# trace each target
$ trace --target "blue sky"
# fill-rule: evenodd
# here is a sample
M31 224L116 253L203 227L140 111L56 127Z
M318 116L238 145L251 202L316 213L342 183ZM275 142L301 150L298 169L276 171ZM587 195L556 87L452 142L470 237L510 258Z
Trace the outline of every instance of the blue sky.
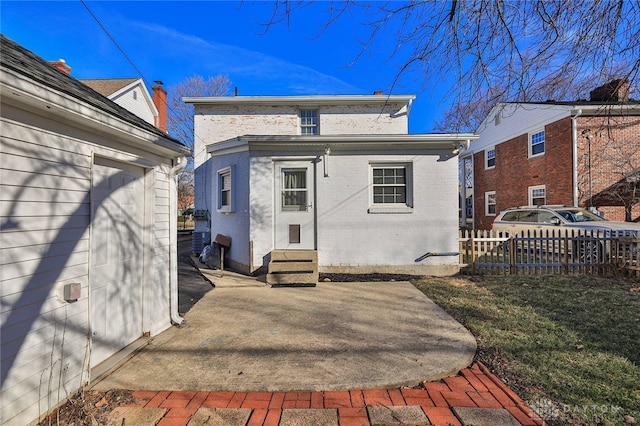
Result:
M278 24L267 31L263 24L269 21L274 5L268 2L199 1L195 2L160 1L124 2L87 1L87 5L140 71L149 85L154 80L162 80L167 88L193 75L212 76L225 74L243 95L372 94L375 89L389 94L403 56L390 57L396 46L392 27L358 58L368 34L364 12L344 16L336 23L323 30L327 17L323 12L330 3L320 1L295 13L289 23ZM3 0L0 8L2 33L47 60L65 59L75 78L119 78L140 76L136 70L121 53L80 1L49 1L39 2ZM410 118L410 133L428 132L447 105L441 100L446 88L425 90L423 76L416 72L405 74L393 89L393 94L417 94Z

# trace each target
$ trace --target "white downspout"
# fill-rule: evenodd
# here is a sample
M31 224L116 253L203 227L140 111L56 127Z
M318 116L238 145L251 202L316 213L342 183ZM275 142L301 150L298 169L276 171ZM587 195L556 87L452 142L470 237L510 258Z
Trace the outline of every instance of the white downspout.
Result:
M185 320L179 315L178 308L178 279L177 232L177 220L170 220L169 227L170 240L169 238L170 249L170 319L175 325L180 325ZM171 214L177 213L177 183L176 179L177 173L183 169L187 163L186 158L183 156L177 158L177 162L175 166L170 169L169 179L170 203L169 207Z
M578 140L577 129L577 118L582 115L582 109L578 109L575 114L572 118L572 161L573 183L573 205L578 206L578 152L577 144Z

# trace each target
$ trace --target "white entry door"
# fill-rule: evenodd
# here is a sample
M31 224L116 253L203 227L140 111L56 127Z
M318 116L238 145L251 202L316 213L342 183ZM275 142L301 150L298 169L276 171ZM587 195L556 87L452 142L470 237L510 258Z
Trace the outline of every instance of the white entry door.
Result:
M275 171L276 175L275 214L275 249L302 249L311 250L315 249L315 232L314 193L315 181L314 164L310 161L282 161L276 163Z
M105 159L96 159L93 167L92 180L91 264L89 288L90 315L92 339L91 368L142 336L143 331L142 304L142 283L143 279L142 262L143 250L144 194L143 169Z

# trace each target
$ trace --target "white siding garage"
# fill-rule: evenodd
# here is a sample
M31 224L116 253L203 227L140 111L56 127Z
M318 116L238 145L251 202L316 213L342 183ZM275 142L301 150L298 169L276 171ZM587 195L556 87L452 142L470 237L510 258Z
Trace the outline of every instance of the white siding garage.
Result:
M0 278L0 425L23 426L36 421L93 379L103 366L109 364L111 356L146 334L155 335L181 319L177 316L176 208L175 174L181 158L189 153L187 149L157 129L0 35L3 50L0 59Z

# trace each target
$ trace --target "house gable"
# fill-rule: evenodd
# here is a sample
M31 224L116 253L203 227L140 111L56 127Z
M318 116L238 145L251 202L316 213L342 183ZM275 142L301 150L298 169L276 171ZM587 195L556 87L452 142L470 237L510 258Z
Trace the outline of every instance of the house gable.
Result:
M624 220L624 209L606 207L603 203L612 203L611 198L603 195L598 199L601 204L595 204L595 194L602 192L626 173L632 173L640 164L640 151L637 144L637 138L640 133L640 105L636 102L608 103L585 101L576 103L562 102L500 104L493 108L478 129L479 139L473 142L469 151L465 156L473 156L473 190L466 193L466 204L473 204L473 221L476 228L488 230L495 216L486 212L487 196L495 197L497 212L510 207L530 204L532 189L543 190L546 204L561 204L600 208L609 219ZM487 154L491 150L495 167L486 168ZM542 145L533 146L535 137L540 138ZM636 205L635 209L640 215L640 207Z
M142 79L138 78L125 78L123 79L83 79L79 81L95 90L133 113L148 123L154 125L158 115L158 111Z

